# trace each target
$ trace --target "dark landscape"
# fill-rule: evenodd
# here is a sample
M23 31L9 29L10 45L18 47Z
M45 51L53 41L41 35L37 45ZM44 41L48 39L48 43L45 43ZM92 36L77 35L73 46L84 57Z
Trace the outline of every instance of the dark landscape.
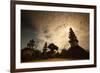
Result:
M63 12L49 11L45 11L25 10L21 10L21 58L21 62L25 63L26 62L37 62L60 61L77 60L82 60L89 59L89 40L89 13L85 13L67 12Z
M73 28L68 29L70 30L69 35L69 37L70 41L69 39L70 46L68 50L66 48L62 49L61 53L58 52L59 48L60 47L58 47L53 43L49 44L48 45L46 41L44 44L44 47L42 48L42 52L39 50L34 48L35 44L35 41L33 39L31 40L27 43L27 47L23 48L21 51L21 62L39 62L54 61L63 61L72 60L76 60L89 59L89 52L84 50L81 46L78 45L78 41L77 38L74 33L72 29ZM49 50L49 51L46 50L50 49Z

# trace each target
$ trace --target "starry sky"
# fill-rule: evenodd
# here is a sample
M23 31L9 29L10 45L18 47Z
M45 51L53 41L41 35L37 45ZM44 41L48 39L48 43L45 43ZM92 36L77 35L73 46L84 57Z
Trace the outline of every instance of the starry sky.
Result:
M59 51L60 50L64 48L69 49L67 48L71 46L70 45L68 41L69 41L69 28L71 27L73 30L75 34L76 35L79 42L79 45L85 49L85 50L89 50L89 13L84 13L68 12L57 12L51 11L53 12L49 11L39 11L25 10L21 10L21 48L22 48L26 47L28 42L30 41L28 40L34 39L36 44L36 49L42 50L45 43L46 41L48 44L53 43L59 47Z

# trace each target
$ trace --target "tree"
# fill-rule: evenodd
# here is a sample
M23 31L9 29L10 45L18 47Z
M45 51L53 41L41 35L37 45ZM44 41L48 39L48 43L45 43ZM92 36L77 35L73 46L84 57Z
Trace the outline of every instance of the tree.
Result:
M27 43L27 47L33 49L35 45L35 41L33 39L28 42L30 43Z
M74 47L78 45L78 41L76 36L71 27L69 30L69 40L70 38L69 42L71 47Z
M41 55L41 58L46 59L48 58L47 53L47 42L45 42L43 49L43 51Z
M55 44L51 43L51 45L50 43L48 47L51 51L58 50L58 48Z
M68 53L66 49L62 49L61 54L62 59L63 58L67 58L68 57Z
M75 34L72 29L73 28L68 29L70 30L69 35L69 37L70 41L69 39L70 46L68 50L68 57L74 59L89 59L89 55L87 51L83 48L80 46L79 46L77 38Z
M47 51L47 42L45 42L43 49L43 53L46 53Z
M50 43L48 47L50 50L48 53L48 57L52 58L56 57L55 49L57 52L58 48L55 44L51 43L51 45Z

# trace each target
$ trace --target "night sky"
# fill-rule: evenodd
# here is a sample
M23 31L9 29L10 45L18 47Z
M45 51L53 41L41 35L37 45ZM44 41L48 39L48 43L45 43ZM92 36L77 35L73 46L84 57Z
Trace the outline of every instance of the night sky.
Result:
M85 50L89 50L89 14L87 13L83 13L67 12L58 12L42 11L33 11L25 10L21 10L21 48L22 48L26 47L28 42L29 42L29 40L33 39L35 40L37 49L42 50L45 43L46 41L49 45L49 43L53 43L59 47L59 49L61 49L66 48L66 49L70 46L68 40L69 40L68 35L69 37L69 28L71 27L75 33L75 36L76 34L78 41L79 39L79 45L85 49Z

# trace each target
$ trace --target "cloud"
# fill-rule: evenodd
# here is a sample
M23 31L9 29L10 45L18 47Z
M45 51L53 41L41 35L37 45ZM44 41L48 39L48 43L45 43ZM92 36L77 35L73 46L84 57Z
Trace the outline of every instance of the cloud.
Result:
M68 35L69 37L69 31L68 31L71 26L74 31L77 37L78 37L79 43L83 48L89 48L89 43L88 38L89 40L89 14L87 13L82 13L66 12L58 12L42 11L31 11L23 10L22 13L22 22L21 26L22 26L21 28L22 32L21 30L22 35L21 38L25 38L21 40L24 48L25 44L24 46L26 39L29 40L32 38L36 40L39 49L43 49L42 48L45 42L49 43L53 43L57 45L58 47L63 48L64 48L64 45L69 46L68 39L69 41ZM27 31L29 32L26 32ZM88 41L85 41L86 40Z

